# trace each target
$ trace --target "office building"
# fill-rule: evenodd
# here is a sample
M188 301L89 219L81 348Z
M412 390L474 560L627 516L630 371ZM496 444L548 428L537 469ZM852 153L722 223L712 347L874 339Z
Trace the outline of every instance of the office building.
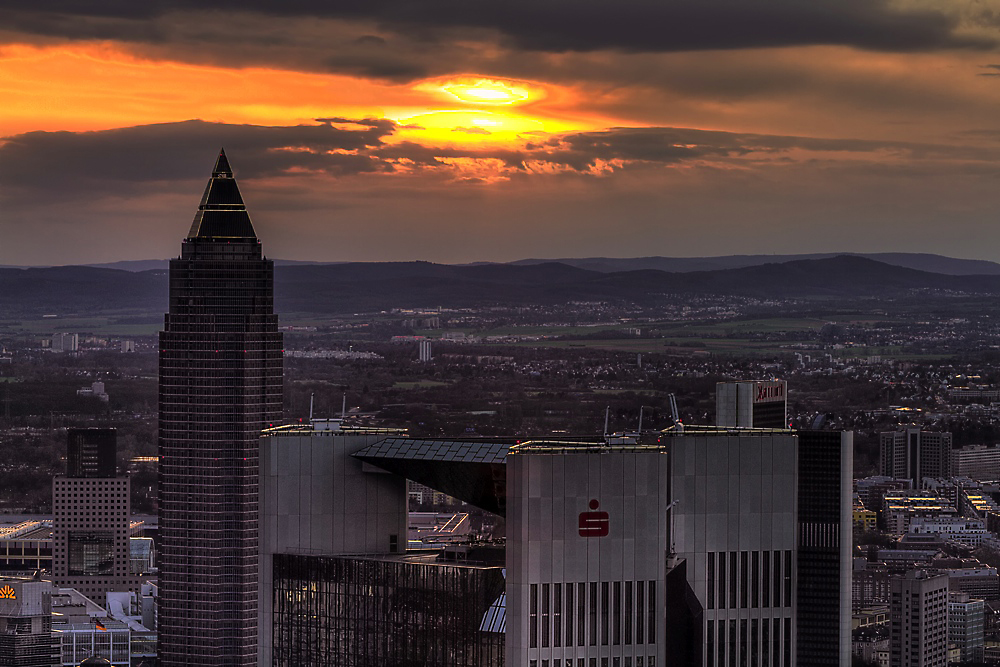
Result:
M952 450L952 475L967 477L977 480L1000 480L1000 446L995 445L989 446L978 444L967 446Z
M960 660L964 662L982 662L984 658L985 634L985 602L981 599L975 599L966 593L950 592L948 599L948 642L960 649Z
M948 577L944 575L931 575L922 570L911 570L902 576L894 577L891 581L890 620L890 667L944 667L947 663L948 626Z
M169 310L160 336L159 535L159 660L164 667L187 665L255 665L257 653L258 519L258 446L261 429L279 420L282 412L282 342L273 310L273 262L265 259L225 153L220 153L179 258L170 261Z
M0 664L15 667L54 667L60 664L58 642L52 638L52 600L53 588L50 582L27 578L0 578Z
M880 475L911 480L914 488L919 487L924 477L939 478L947 478L952 476L952 435L948 433L922 431L919 427L910 427L896 432L884 432L880 434Z
M117 478L117 435L115 429L105 428L70 428L67 432L68 441L67 458L67 478Z
M51 339L51 349L55 352L74 352L78 351L79 339L77 333L55 333Z
M103 606L107 592L137 590L140 581L130 571L130 479L116 474L116 433L114 429L68 429L67 474L53 479L52 579L57 586L73 588Z
M851 439L848 434L721 430L679 435L664 433L654 442L601 446L567 443L530 442L512 447L508 456L507 525L507 651L509 664L534 666L569 661L624 667L689 664L723 667L730 664L847 665L850 659L850 513Z
M717 382L716 395L716 426L725 427L756 428L788 428L787 413L787 383L781 379L770 381L740 382Z
M419 360L422 362L429 362L432 358L432 353L431 340L424 339L419 341Z
M455 549L456 559L446 560L435 549L406 552L407 499L406 478L369 464L369 460L400 462L421 480L436 475L436 484L460 496L466 491L484 493L476 470L499 465L510 443L478 447L476 464L455 455L470 452L470 447L447 441L419 441L386 430L329 428L318 420L313 426L267 430L261 441L261 644L259 665L285 667L371 666L419 664L428 667L504 667L502 614L489 612L504 590L502 549ZM496 509L496 500L484 503Z
M550 665L626 667L690 664L724 667L747 656L751 664L847 666L850 656L851 435L838 433L704 428L605 440L517 444L513 439L425 440L384 433L295 427L269 430L262 441L261 665L402 664L403 657L436 666ZM438 552L403 552L407 478L507 519L506 573L472 546L455 545ZM449 590L467 590L464 599L450 595Z
M929 491L895 491L886 493L883 500L882 515L887 531L901 536L909 531L910 521L915 517L959 517L959 512L946 500Z

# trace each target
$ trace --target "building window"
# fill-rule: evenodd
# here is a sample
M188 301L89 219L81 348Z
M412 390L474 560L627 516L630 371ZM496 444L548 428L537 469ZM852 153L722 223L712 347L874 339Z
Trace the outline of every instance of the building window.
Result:
M762 607L766 608L770 606L770 559L771 551L764 551L762 554L762 582L761 586L762 598Z
M773 607L781 607L781 551L773 551Z
M590 589L589 609L590 613L590 625L589 644L594 647L597 642L597 610L598 598L597 594L598 590L596 582L590 582Z
M561 584L557 583L553 585L553 647L561 647L562 619L562 588Z
M715 667L715 658L714 654L715 648L714 636L715 620L708 620L706 630L706 659L705 663L706 667Z
M744 609L748 607L748 577L749 569L748 562L749 560L747 551L740 551L740 607Z
M613 624L612 639L614 645L621 645L621 607L622 597L621 582L617 581L613 583L613 596L612 619Z
M625 582L624 602L625 606L624 623L624 632L625 644L631 645L633 640L633 581Z
M733 609L737 608L737 571L738 565L736 552L729 552L729 608Z
M647 635L647 642L651 644L656 644L656 581L648 581L648 612Z
M583 646L585 642L586 602L586 587L585 583L581 582L577 584L577 646Z
M784 577L784 607L792 607L792 587L791 583L792 565L792 554L790 550L785 550Z
M719 580L718 585L718 605L720 609L726 608L726 553L721 551L718 555L718 576Z
M643 613L645 609L644 603L645 595L644 597L645 588L642 581L638 581L636 585L636 644L644 644L644 632Z
M609 582L601 582L601 614L600 618L601 634L601 645L609 645L608 627L609 621Z
M707 555L707 609L715 609L715 553L710 551Z
M542 606L542 623L541 627L542 643L542 647L549 647L549 636L550 620L549 615L550 609L549 584L542 584L541 602Z
M569 582L566 586L566 616L565 637L567 646L573 646L574 620L574 584Z
M530 584L529 615L529 648L538 648L538 584Z
M760 552L754 551L751 555L751 589L752 593L751 598L751 605L754 609L759 607L760 571Z

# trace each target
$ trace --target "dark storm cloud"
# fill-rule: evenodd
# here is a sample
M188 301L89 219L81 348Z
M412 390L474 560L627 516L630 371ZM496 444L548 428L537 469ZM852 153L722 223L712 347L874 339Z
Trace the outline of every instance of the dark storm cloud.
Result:
M164 18L186 12L217 13L214 21L226 23L228 16L255 14L265 19L337 19L369 23L412 42L434 44L459 38L476 39L478 30L494 32L515 47L543 52L592 51L606 49L634 52L659 52L830 44L886 51L920 51L954 47L990 47L994 42L957 34L958 18L943 11L898 9L885 0L622 0L613 3L572 0L508 0L504 2L469 2L465 0L378 0L330 2L243 0L78 3L70 1L38 3L16 0L0 11L0 23L15 31L71 39L91 38L154 43L172 39ZM405 76L422 67L418 62L389 62L386 38L364 30L330 53L318 56L326 67L353 69L375 67L402 68L396 75ZM263 49L295 41L294 32L257 45ZM225 41L237 42L255 36L229 31ZM198 41L197 31L185 37Z
M803 160L802 151L811 155L834 154L863 163L887 157L934 161L995 162L1000 156L1000 151L984 146L958 146L733 133L682 128L618 128L597 132L579 132L532 140L519 150L478 145L442 147L427 146L408 141L384 142L398 128L389 120L322 118L314 125L275 127L186 121L92 132L32 132L9 137L0 142L0 201L24 204L45 200L86 200L111 195L129 197L152 191L171 192L175 183L203 177L213 156L205 152L224 145L241 179L269 178L307 173L346 177L363 174L413 171L471 182L459 166L462 160L488 161L509 176L557 172L582 175L668 166L683 162L720 163L751 161Z
M46 191L51 198L70 198L119 190L124 194L149 183L182 180L204 172L209 158L205 151L224 146L231 155L237 155L240 175L249 178L274 176L295 168L341 174L375 171L390 168L388 164L365 152L382 145L382 139L394 131L394 124L385 120L320 119L320 124L279 127L214 123L195 120L89 132L29 132L0 140L0 191L7 194Z

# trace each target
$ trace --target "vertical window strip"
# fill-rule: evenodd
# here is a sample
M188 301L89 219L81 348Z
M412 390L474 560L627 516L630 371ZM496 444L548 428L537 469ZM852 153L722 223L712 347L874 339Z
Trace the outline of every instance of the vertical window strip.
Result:
M645 602L645 587L642 581L638 581L636 585L636 644L640 645L644 644L644 627L643 616L645 609L644 600Z
M530 584L529 607L529 648L538 648L538 584Z
M787 667L791 666L791 618L784 618L784 634L783 638L784 658L784 663Z
M768 618L761 619L762 634L761 638L762 654L762 667L771 667L770 656L770 635L769 631L770 625L770 619Z
M715 640L714 642L715 628L716 623L714 619L707 620L706 635L706 646L705 667L715 667L715 658L714 654L715 650Z
M609 592L609 582L601 582L601 612L600 617L601 645L608 645L609 643Z
M719 580L718 587L718 607L725 610L727 597L726 590L727 583L726 578L726 552L719 552L718 557L718 576Z
M748 667L749 638L748 627L748 619L740 619L740 640L739 644L740 656L740 667Z
M575 583L566 583L566 623L565 632L566 646L573 646L574 642L574 591Z
M715 609L715 553L710 551L707 555L707 570L706 574L707 586L707 609Z
M562 631L562 585L556 582L553 586L553 622L552 626L553 638L553 647L561 647Z
M624 602L625 608L624 619L624 643L630 646L633 642L633 581L625 581Z
M792 554L791 550L785 550L784 577L784 607L792 607Z
M577 587L577 646L584 646L585 642L586 618L586 584L583 582L578 582Z
M767 608L770 606L770 551L764 551L762 554L762 582L761 586L762 598L762 607Z
M728 651L729 657L728 663L729 667L737 667L738 647L737 620L733 619L729 621L729 647Z
M759 608L760 572L760 551L753 551L751 554L751 605L752 608Z
M550 613L550 584L542 584L541 591L541 604L542 608L541 627L542 647L549 647Z
M726 625L727 621L723 620L718 620L718 635L717 639L718 647L718 667L725 667L726 633Z
M648 598L647 602L648 606L647 643L652 644L656 644L656 620L657 616L656 611L656 582L652 580L648 582Z
M760 667L759 656L759 619L751 619L750 638L750 667Z
M613 625L612 630L612 641L614 645L621 645L621 607L622 597L621 582L617 581L613 583L613 595L612 618Z
M595 582L590 582L590 597L589 602L590 622L589 645L594 646L597 644L597 626L598 584Z
M781 607L781 551L773 551L773 577L772 581L773 585L773 607Z
M737 583L738 579L737 574L738 565L737 556L737 552L729 552L729 608L733 609L737 609Z
M741 551L739 564L740 574L740 607L744 609L748 608L748 580L749 568L748 563L749 559L749 555L747 551Z

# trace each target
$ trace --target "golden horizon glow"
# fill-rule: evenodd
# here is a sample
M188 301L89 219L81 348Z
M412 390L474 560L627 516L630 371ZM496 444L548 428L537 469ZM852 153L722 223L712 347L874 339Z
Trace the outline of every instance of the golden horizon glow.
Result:
M177 122L197 118L208 122L282 126L315 123L317 118L386 118L400 125L394 134L384 139L390 143L409 141L431 146L491 145L513 149L544 135L603 128L618 120L589 116L579 108L579 95L568 87L471 75L425 80L403 86L350 76L260 68L233 68L144 59L111 42L90 42L55 46L13 44L0 47L0 93L5 99L0 121L0 137L31 131L96 131L149 124Z

